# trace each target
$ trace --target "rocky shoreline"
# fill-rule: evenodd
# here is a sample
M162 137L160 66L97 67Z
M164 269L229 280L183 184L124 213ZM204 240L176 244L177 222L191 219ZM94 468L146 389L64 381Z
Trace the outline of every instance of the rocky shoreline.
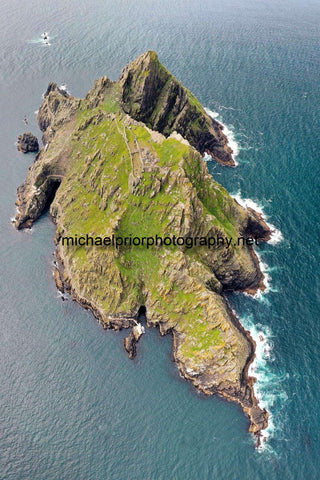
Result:
M239 404L247 415L250 421L249 431L253 434L256 440L256 447L261 446L262 432L268 425L268 412L264 409L259 408L259 402L254 393L254 386L256 379L248 374L249 369L255 358L256 343L251 336L249 331L243 327L239 319L229 307L230 312L230 316L236 326L247 338L251 345L251 350L242 373L242 382L241 389L235 390L231 388L220 389L213 386L208 385L208 380L203 384L187 373L184 364L178 359L176 354L177 350L177 337L173 330L173 340L174 348L173 352L174 360L177 364L182 375L186 380L192 382L195 387L202 393L207 396L217 394L229 401L234 402Z
M229 401L238 403L249 418L250 422L250 426L249 431L254 434L256 441L256 446L259 447L261 443L261 431L268 427L268 411L259 409L259 403L255 396L253 387L255 382L255 378L248 375L249 368L255 358L256 343L251 336L249 331L244 328L239 319L232 310L225 298L229 311L230 317L235 325L246 337L251 345L251 350L244 368L242 376L243 390L233 391L227 388L224 390L213 387L209 387L197 382L195 378L187 373L184 365L177 356L177 334L173 328L167 331L163 330L159 327L162 335L172 334L173 338L173 358L178 367L181 374L187 381L191 381L195 387L202 393L207 396L218 394ZM81 306L91 312L104 329L111 329L117 331L131 328L130 334L124 339L124 347L126 351L131 359L135 357L137 353L136 347L141 335L137 334L135 331L138 314L133 316L110 316L106 318L97 307L91 302L83 298L72 288L72 284L65 273L62 259L56 249L56 265L54 268L54 279L58 290L62 293L67 292L73 301L75 301ZM147 320L148 327L154 327L154 325Z
M255 378L248 375L249 368L255 358L256 343L252 338L249 331L244 328L238 318L228 305L230 317L236 326L247 338L251 345L251 351L243 371L243 390L237 391L233 391L229 389L221 390L214 387L210 388L202 384L197 382L195 378L187 373L184 365L177 356L177 335L174 328L167 331L160 331L163 336L171 332L173 339L173 357L178 367L181 374L187 381L191 381L196 388L206 396L217 394L223 397L229 401L238 403L249 417L250 423L249 431L255 435L256 439L256 446L259 447L261 443L261 431L267 427L268 423L268 411L259 409L259 403L255 396L253 387L255 382ZM72 283L68 280L68 276L64 271L63 261L56 249L56 265L54 268L54 277L57 288L61 293L67 292L71 298L84 308L91 311L94 316L104 329L112 329L116 331L131 328L130 334L124 339L124 347L131 359L137 355L136 346L141 336L135 332L136 322L138 315L132 316L110 316L106 319L105 317L93 303L81 297L72 287ZM154 325L147 322L148 327L154 327Z
M63 260L57 248L55 253L56 263L53 274L57 289L62 293L68 293L73 301L75 301L86 310L90 310L94 316L102 326L105 329L112 329L116 331L124 329L133 328L136 322L137 316L128 314L129 315L111 315L107 316L90 300L80 296L79 294L72 285L72 281L66 272Z

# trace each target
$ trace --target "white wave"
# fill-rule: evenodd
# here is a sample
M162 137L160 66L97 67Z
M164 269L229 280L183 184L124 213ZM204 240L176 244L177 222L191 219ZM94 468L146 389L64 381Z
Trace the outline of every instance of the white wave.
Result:
M269 223L268 222L268 226L271 228L272 232L270 240L268 242L269 244L274 245L278 244L278 243L282 242L283 238L282 232L273 225Z
M241 192L240 190L235 194L231 194L231 195L239 204L245 208L247 208L249 207L256 211L262 215L264 215L263 208L264 207L258 204L258 203L251 199L245 198L245 199L241 197Z
M70 95L70 92L67 88L67 84L63 83L59 86L59 89L65 92Z
M205 162L212 160L212 157L208 154L205 152L203 156L204 157L202 157Z
M271 291L273 292L277 292L277 290L271 286L272 282L272 278L270 273L272 269L261 259L261 255L255 250L259 263L259 268L263 275L263 288L261 291L260 287L254 294L245 292L242 292L243 295L253 298L261 302L269 305L270 303L267 298L267 294Z
M248 372L249 376L254 377L256 381L253 387L255 396L259 403L260 408L266 409L269 415L267 428L261 432L262 436L260 450L262 451L268 448L266 443L274 434L276 429L274 420L274 416L278 410L282 407L283 403L287 400L287 396L281 385L286 376L282 377L272 371L269 364L274 360L273 355L272 333L269 327L259 324L255 324L250 316L243 316L240 321L244 328L249 331L251 336L256 343L255 358L251 364Z
M267 428L261 432L262 437L259 451L272 450L267 441L274 435L275 429L275 423L274 416L287 398L286 394L280 385L283 379L271 371L270 364L273 360L272 351L273 347L271 339L272 335L271 330L266 326L259 324L255 325L250 316L245 316L240 319L241 324L249 331L251 336L256 343L255 358L249 368L248 374L256 379L256 381L253 387L255 396L257 399L261 408L265 408L269 415ZM251 199L241 197L241 193L239 190L236 194L232 195L239 204L245 208L249 207L259 213L272 231L271 239L269 241L270 244L274 245L283 239L282 233L274 226L268 222L263 205ZM267 302L265 295L271 291L277 291L271 288L272 278L270 274L271 270L267 263L263 260L261 252L255 250L259 263L260 269L264 276L264 291L258 290L254 297L260 301ZM277 425L279 423L277 418Z
M265 301L265 295L269 293L271 291L275 291L275 290L271 288L271 284L272 278L270 274L270 268L267 263L264 262L261 257L261 254L255 250L255 253L258 259L259 263L259 267L264 277L263 280L264 290L258 289L258 291L252 296L255 298L261 301Z
M220 105L219 107L220 109L231 110L235 110L233 111L237 110L233 107L227 107L223 105Z
M263 205L259 204L255 201L251 199L247 198L242 198L240 190L235 194L230 194L239 204L245 208L250 208L261 214L262 218L267 224L271 231L271 237L268 243L272 245L275 245L279 243L283 240L283 236L280 230L278 229L272 224L268 222L268 218L264 211Z
M57 295L56 293L56 298L63 300L61 301L66 301L70 299L70 296L66 293L62 293L56 286Z
M271 237L268 243L272 245L275 245L279 243L283 240L283 236L280 230L270 223L268 221L262 205L251 199L245 199L241 197L241 192L239 191L235 194L231 195L239 204L245 208L250 207L261 215L263 219L271 230ZM259 266L262 273L264 277L263 280L264 290L259 289L252 297L264 303L268 303L266 296L270 291L277 292L277 289L271 287L272 282L271 271L272 270L269 266L263 259L261 253L255 249L256 254L259 262Z
M234 128L232 125L228 125L222 122L221 118L219 113L211 110L207 108L205 108L205 110L209 116L217 121L223 126L223 129L228 141L228 144L231 148L233 150L232 157L234 161L236 167L238 164L236 158L239 154L240 148L238 143L235 137Z

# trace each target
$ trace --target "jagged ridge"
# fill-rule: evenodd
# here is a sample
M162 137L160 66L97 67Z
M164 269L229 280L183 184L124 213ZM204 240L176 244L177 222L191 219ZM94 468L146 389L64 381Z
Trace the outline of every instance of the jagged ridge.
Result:
M188 140L202 155L206 152L220 163L231 166L235 165L232 155L232 149L228 146L226 137L223 133L223 126L209 117L196 97L177 80L159 61L157 54L153 51L148 51L123 69L119 80L122 87L122 101L124 110L136 119L142 121L152 128L168 136L175 130Z

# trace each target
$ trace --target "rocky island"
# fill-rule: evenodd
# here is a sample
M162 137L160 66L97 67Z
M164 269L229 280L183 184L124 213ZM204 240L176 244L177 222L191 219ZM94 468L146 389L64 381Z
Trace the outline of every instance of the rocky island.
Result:
M229 248L218 246L211 248L161 245L153 247L122 245L117 248L107 245L75 245L61 243L61 237L90 236L146 237L165 236L204 238L220 236L225 238L254 237L262 241L269 240L270 230L257 213L242 207L212 178L201 156L206 152L223 165L234 166L234 161L221 125L209 117L197 99L160 62L155 52L149 51L124 68L117 83L101 77L84 99L77 99L50 82L38 115L39 128L43 131L43 147L31 167L26 182L18 188L17 213L14 224L18 229L30 228L48 205L56 227L56 253L57 267L54 273L58 289L67 292L84 307L90 309L105 328L132 328L125 342L126 349L133 358L141 332L137 319L140 313L145 313L148 326L158 326L162 335L172 332L173 338L173 355L183 376L205 394L219 394L240 404L250 420L250 431L256 434L258 444L261 432L267 425L268 413L260 408L254 394L254 379L248 376L248 369L254 358L255 345L248 332L243 329L224 297L226 291L256 291L262 284L263 277L252 246L231 243Z
M39 145L37 137L35 137L31 132L27 132L20 135L19 134L17 145L18 150L22 152L23 153L34 152L38 152L39 148Z

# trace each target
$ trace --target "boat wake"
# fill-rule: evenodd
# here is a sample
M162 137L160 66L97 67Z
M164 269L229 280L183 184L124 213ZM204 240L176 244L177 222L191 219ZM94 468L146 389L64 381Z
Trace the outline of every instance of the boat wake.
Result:
M45 46L51 46L50 39L54 37L49 37L49 33L45 32L40 35L40 36L29 41L28 42L28 43L35 44L41 44Z

